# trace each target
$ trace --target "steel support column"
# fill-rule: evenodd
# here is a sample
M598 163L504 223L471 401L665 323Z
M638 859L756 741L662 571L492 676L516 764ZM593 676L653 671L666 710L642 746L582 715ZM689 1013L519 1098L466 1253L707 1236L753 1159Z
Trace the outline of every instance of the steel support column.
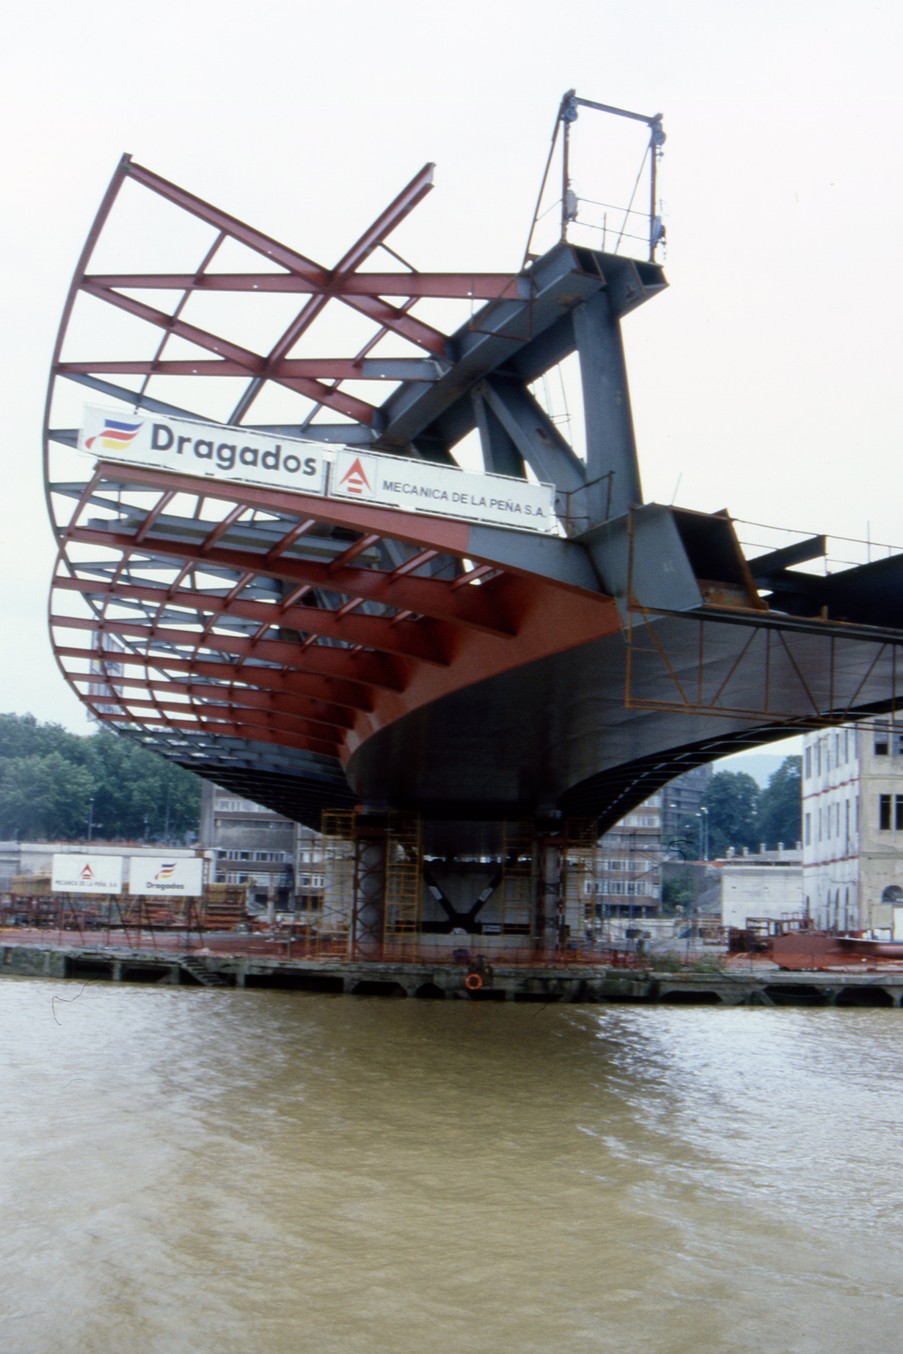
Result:
M385 915L387 822L385 814L366 814L357 819L355 837L354 899L352 933L352 958L375 959L381 958Z
M567 938L565 932L564 901L562 895L562 845L560 837L545 837L536 835L535 856L539 865L538 894L534 934L537 944L549 950L553 950L563 944Z
M643 501L622 338L619 321L612 313L608 293L600 293L577 306L573 313L574 330L581 368L587 455L587 488L574 496L574 510L588 515L590 526L623 514Z
M511 437L496 414L488 405L478 388L471 393L476 423L479 433L484 465L487 472L506 475L525 479L524 461Z
M586 468L561 435L553 422L524 386L515 380L505 380L497 377L482 383L481 393L522 457L540 481L554 483L564 493L582 489L586 482Z

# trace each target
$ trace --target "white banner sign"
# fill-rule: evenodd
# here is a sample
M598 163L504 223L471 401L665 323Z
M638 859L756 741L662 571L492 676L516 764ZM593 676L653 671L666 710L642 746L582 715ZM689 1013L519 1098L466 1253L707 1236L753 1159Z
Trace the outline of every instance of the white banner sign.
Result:
M263 434L246 429L175 419L124 413L87 407L78 447L101 460L106 459L180 471L185 474L213 476L220 480L257 483L322 496L326 492L327 462L322 444Z
M280 437L269 437L246 429L88 408L79 438L79 448L102 460L132 463L242 483L257 483L317 496L328 496L403 510L542 533L558 533L554 485L532 483L508 476L482 475L411 459Z
M339 448L335 453L330 478L330 496L380 504L406 510L541 532L558 531L558 523L554 508L554 485L535 484L509 477L480 475L415 460Z
M55 853L52 858L52 870L51 887L53 892L61 892L87 894L118 894L122 891L123 860L122 856L111 856L71 853Z
M179 858L160 856L156 857L131 857L129 867L129 894L134 895L187 897L203 895L203 860L199 858Z

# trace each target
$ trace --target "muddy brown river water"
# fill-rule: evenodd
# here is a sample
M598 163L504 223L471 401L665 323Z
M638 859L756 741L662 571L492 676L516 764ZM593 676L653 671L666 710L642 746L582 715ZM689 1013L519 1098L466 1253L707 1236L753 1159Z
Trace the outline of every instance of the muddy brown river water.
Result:
M340 1354L632 1351L896 1351L903 1340L903 1245L900 1140L903 1121L903 1010L554 1006L397 1000L8 979L0 989L0 1351L85 1354L209 1351L335 1351Z

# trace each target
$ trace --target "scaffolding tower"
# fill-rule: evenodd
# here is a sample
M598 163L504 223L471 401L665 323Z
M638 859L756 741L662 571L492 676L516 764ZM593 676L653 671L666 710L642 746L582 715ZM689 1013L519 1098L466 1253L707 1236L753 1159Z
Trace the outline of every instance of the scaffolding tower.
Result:
M392 814L389 821L386 840L385 899L383 941L385 950L391 950L399 958L411 957L418 946L421 931L423 882L422 873L422 844L421 821L417 815Z
M323 889L319 908L308 902L306 922L312 949L317 953L330 954L344 954L348 952L356 877L355 862L355 813L350 810L327 810L322 815L322 831Z

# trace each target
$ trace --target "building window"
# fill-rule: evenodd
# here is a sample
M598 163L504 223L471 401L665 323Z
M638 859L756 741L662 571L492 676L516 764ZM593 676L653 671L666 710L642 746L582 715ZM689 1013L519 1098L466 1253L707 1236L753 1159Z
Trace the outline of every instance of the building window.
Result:
M879 798L879 830L885 830L903 831L903 794L892 795L883 793Z
M805 845L811 845L811 815L808 811L805 815Z
M875 726L874 737L874 754L885 756L889 754L889 738L888 725L885 723L880 723Z
M804 774L807 779L811 778L812 769L811 746L807 746L805 749L805 769Z

